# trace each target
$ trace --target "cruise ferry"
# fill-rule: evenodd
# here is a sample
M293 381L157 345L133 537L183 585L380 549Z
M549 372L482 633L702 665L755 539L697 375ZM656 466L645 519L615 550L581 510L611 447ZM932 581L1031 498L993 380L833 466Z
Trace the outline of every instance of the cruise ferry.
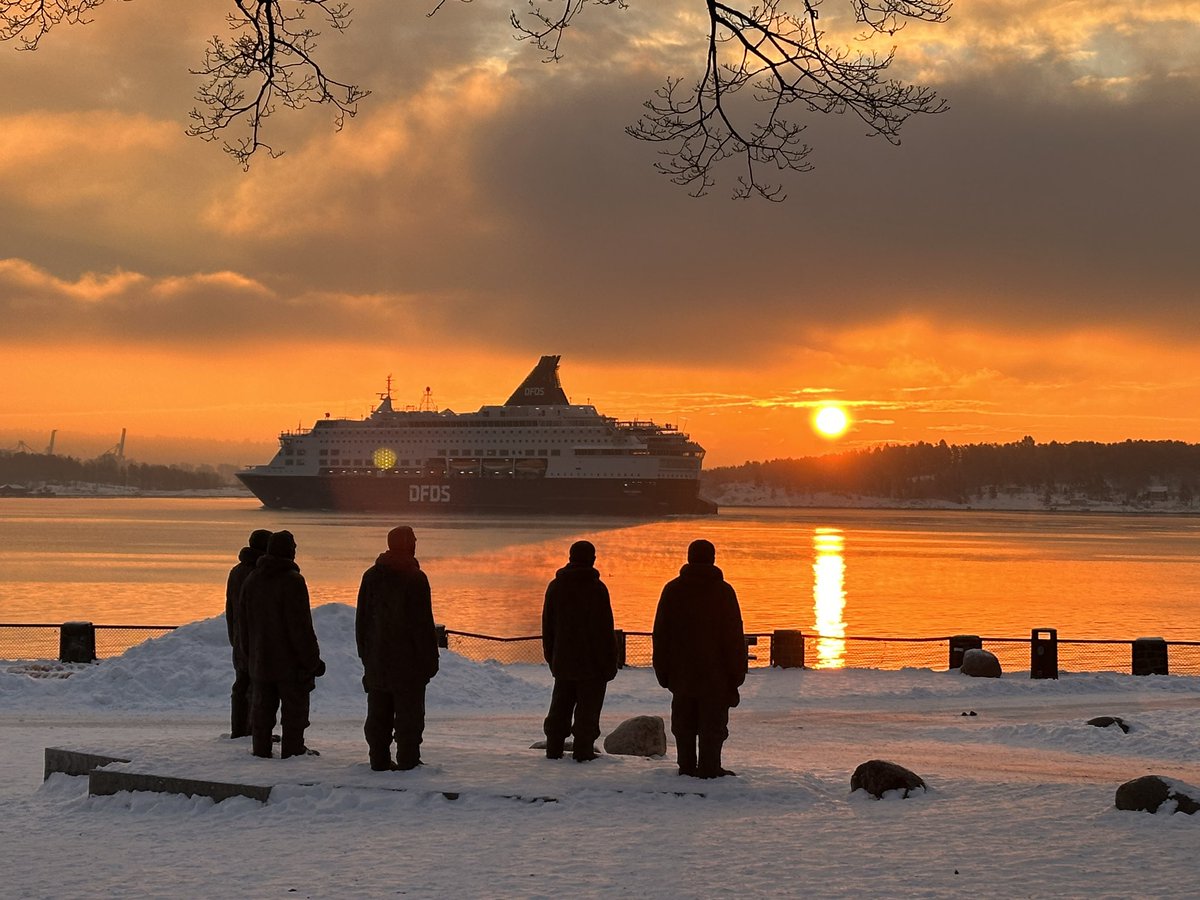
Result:
M428 510L572 514L589 513L645 516L716 513L716 505L699 497L699 480L705 449L670 424L620 420L600 414L593 405L571 404L557 376L560 356L544 356L503 405L485 406L470 414L434 409L429 388L418 408L396 409L389 379L378 406L364 419L323 418L307 430L282 432L278 452L269 463L237 472L237 476L267 508L405 512Z

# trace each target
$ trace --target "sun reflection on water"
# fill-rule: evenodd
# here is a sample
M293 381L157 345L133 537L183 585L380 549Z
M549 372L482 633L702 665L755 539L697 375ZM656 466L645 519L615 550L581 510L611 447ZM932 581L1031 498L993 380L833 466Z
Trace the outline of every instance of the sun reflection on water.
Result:
M839 668L845 666L845 642L846 624L844 620L845 604L844 577L845 573L844 550L844 537L840 529L825 527L814 528L813 541L814 553L813 572L814 620L817 632L823 636L817 642L817 659L813 668Z

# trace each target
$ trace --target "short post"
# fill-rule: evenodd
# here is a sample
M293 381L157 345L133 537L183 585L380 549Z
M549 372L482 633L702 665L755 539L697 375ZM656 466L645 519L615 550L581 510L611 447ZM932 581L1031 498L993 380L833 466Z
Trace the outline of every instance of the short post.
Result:
M949 651L948 668L952 670L961 668L965 652L970 649L982 649L982 639L976 635L956 635L949 638Z
M804 634L799 630L776 630L772 633L770 655L770 663L771 667L790 668L805 668L805 655Z
M1058 648L1057 629L1033 629L1031 633L1031 663L1030 670L1032 679L1058 679Z
M435 624L435 634L437 647L443 649L448 649L448 633L445 625Z
M751 652L751 648L757 646L758 640L757 635L752 635L744 634L743 637L746 647L747 659L749 661L756 660L757 656Z
M75 621L63 623L60 628L59 661L66 663L90 663L96 661L96 648L95 626L92 622Z
M618 668L625 668L627 665L627 654L626 633L621 629L615 629L613 633L616 650L617 662Z
M1166 640L1160 637L1143 637L1133 640L1132 645L1132 652L1131 671L1133 675L1169 675L1168 654L1168 646Z

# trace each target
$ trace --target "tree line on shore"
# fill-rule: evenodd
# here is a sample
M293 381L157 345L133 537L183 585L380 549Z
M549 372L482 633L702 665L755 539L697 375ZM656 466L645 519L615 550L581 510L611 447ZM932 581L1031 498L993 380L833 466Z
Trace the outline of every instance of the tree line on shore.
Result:
M84 461L64 455L21 453L0 453L0 486L15 486L28 489L53 488L77 483L116 486L146 490L168 491L207 490L227 487L231 481L229 474L210 466L195 466L150 464L128 461L114 455L105 455Z
M1038 443L1028 435L1019 441L1005 444L988 443L955 445L944 442L880 446L814 457L777 459L711 469L703 474L704 486L710 489L732 484L747 484L799 494L838 493L902 500L944 500L966 504L973 498L996 497L1007 493L1038 492L1047 498L1064 494L1093 501L1130 503L1150 499L1171 499L1190 504L1200 488L1200 445L1176 441L1128 440L1114 444L1085 441Z

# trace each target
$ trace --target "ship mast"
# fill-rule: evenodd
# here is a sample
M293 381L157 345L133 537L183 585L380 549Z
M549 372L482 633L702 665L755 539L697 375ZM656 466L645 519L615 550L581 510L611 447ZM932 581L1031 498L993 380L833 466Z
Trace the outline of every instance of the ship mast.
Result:
M389 413L393 412L392 397L392 376L390 373L386 379L386 391L377 394L381 401L379 405L373 412L376 413Z

